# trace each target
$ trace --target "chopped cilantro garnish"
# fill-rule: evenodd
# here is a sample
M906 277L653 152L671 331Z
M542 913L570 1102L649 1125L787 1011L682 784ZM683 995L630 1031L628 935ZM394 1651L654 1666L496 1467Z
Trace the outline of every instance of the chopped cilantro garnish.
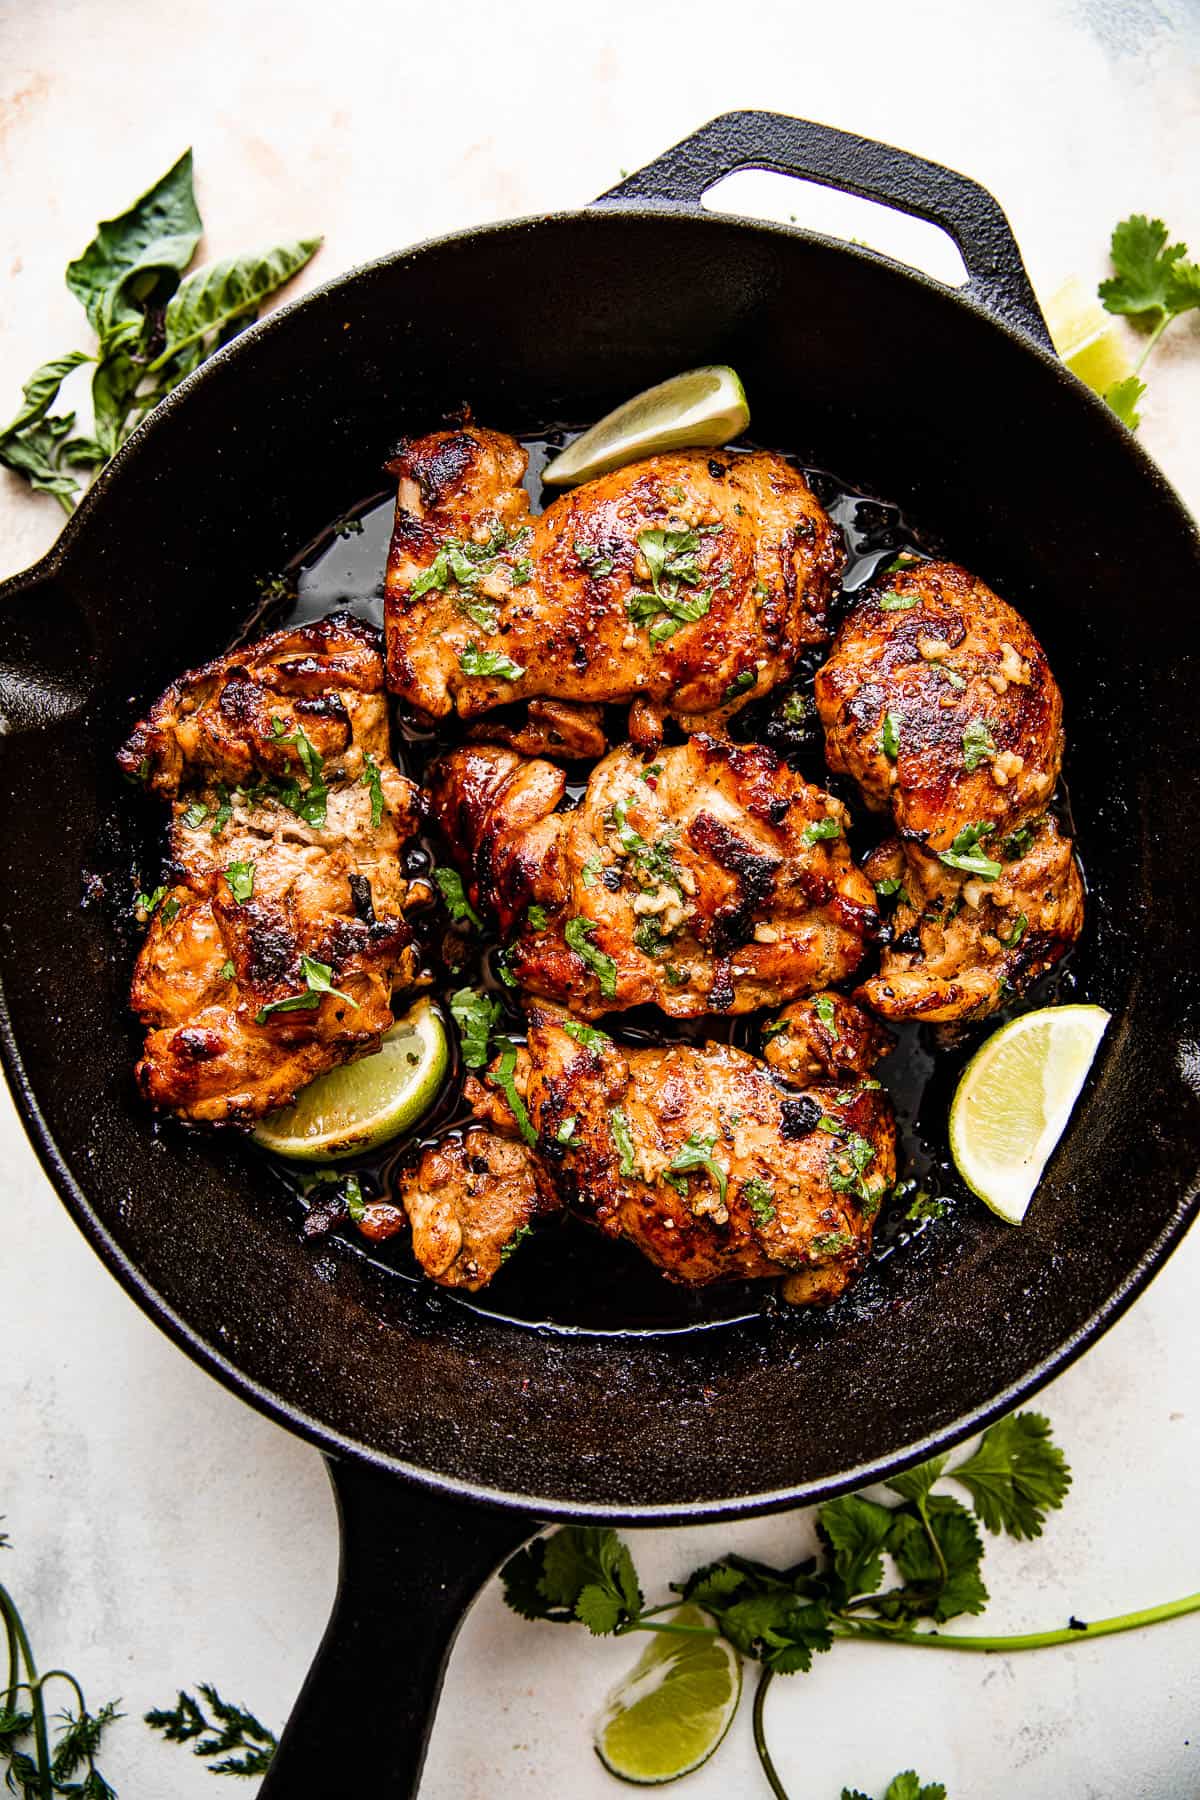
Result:
M610 1113L610 1127L613 1140L619 1154L618 1173L625 1178L635 1174L635 1148L627 1117L621 1108L613 1108Z
M955 690L963 690L966 686L966 680L961 674L939 659L934 659L929 662L927 666L941 674Z
M819 841L836 839L841 836L841 823L835 818L827 816L811 822L805 826L801 834L801 843L806 846L810 846Z
M548 923L548 915L544 907L536 903L528 906L526 916L528 925L534 930L542 930L546 928Z
M829 994L823 994L816 997L814 1001L814 1009L820 1021L835 1040L839 1037L835 1003Z
M502 1247L500 1251L500 1263L505 1263L522 1243L532 1235L532 1227L527 1223L521 1225L512 1236Z
M758 678L757 672L753 670L742 670L737 674L724 691L722 698L722 704L729 703L756 686Z
M219 978L227 982L232 981L235 977L235 966L232 960L226 960L219 972Z
M907 594L892 590L888 590L878 597L877 603L880 609L887 612L906 610L916 607L920 602L920 597L915 594Z
M1008 935L997 933L999 941L1005 948L1011 949L1016 947L1023 939L1027 931L1029 922L1026 914L1022 911L1016 918Z
M563 1021L561 1027L568 1035L582 1046L589 1048L598 1048L613 1042L608 1033L573 1019Z
M253 861L230 862L225 871L226 878L234 899L239 904L243 904L252 897L254 889L256 865Z
M982 848L982 840L994 832L995 826L988 821L964 827L957 835L948 850L939 852L939 859L946 865L977 876L985 880L995 880L1002 874L1001 865L984 854Z
M484 1067L487 1061L490 1037L501 1016L502 1008L499 1001L472 988L463 987L449 997L450 1012L459 1030L462 1059L466 1068L477 1069Z
M498 677L507 681L517 681L525 672L524 667L500 651L481 651L473 642L458 652L458 661L463 673L471 677Z
M205 802L195 802L188 806L183 815L184 822L189 828L196 829L208 818L209 808Z
M455 922L466 921L478 928L482 927L482 921L470 903L465 891L463 880L457 871L439 865L433 871L433 877L443 897L451 918Z
M256 1016L256 1022L261 1024L274 1013L317 1009L324 994L331 994L357 1008L357 1003L351 997L332 986L332 967L301 953L300 968L306 983L305 991L267 1004L260 1008Z
M701 1168L707 1170L717 1185L721 1202L725 1202L727 1194L727 1174L713 1156L718 1134L714 1131L708 1134L693 1132L677 1152L664 1172L664 1178L681 1193L687 1193L686 1183L682 1178L687 1172Z
M897 761L900 745L899 735L901 720L899 714L890 710L884 716L881 735L881 745L884 755L893 762Z
M593 577L605 576L612 573L614 566L612 557L604 554L595 546L577 538L572 545L578 563Z
M767 1183L756 1177L745 1183L740 1191L750 1207L756 1224L762 1225L768 1223L774 1218L776 1209L774 1192Z
M516 1088L514 1076L517 1059L517 1049L507 1038L498 1038L496 1043L502 1052L496 1067L488 1072L487 1079L502 1091L524 1140L532 1147L537 1144L537 1137L524 1102Z
M217 787L218 804L215 811L211 828L211 836L217 837L232 817L232 805L229 790L224 782L218 782Z
M962 735L963 761L966 771L971 774L985 761L996 754L996 745L987 722L982 719L973 719L966 726Z
M606 997L614 997L616 992L617 965L610 955L592 946L589 940L596 930L596 923L579 915L567 921L564 933L566 943L593 971L599 983L601 994Z

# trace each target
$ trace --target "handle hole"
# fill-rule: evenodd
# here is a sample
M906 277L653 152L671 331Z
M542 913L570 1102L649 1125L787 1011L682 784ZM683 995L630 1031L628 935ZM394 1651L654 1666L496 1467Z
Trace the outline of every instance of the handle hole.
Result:
M839 192L812 181L765 170L741 170L724 178L705 194L702 205L711 210L800 225L832 237L860 242L899 262L916 268L951 287L964 287L970 279L956 244L939 226L858 196Z

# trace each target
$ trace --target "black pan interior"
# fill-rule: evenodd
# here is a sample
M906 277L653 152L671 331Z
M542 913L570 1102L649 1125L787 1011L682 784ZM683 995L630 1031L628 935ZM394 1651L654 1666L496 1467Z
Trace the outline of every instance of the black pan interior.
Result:
M1195 736L1197 539L1176 498L1119 426L1049 360L945 291L843 247L721 218L616 214L573 215L471 234L395 258L337 284L235 345L155 419L112 469L41 576L11 590L0 628L5 915L0 954L13 1071L55 1173L82 1223L155 1315L246 1394L317 1439L470 1491L538 1498L545 1509L722 1512L827 1490L974 1424L1050 1374L1119 1308L1190 1217L1200 1133L1196 936L1188 839L1200 782ZM101 885L127 859L129 804L111 755L148 696L235 637L256 605L259 588L329 521L377 489L392 441L466 401L481 420L522 433L555 418L586 419L673 370L716 359L737 365L755 402L755 436L901 504L925 540L976 569L1031 618L1067 695L1070 794L1093 897L1085 992L1115 1013L1094 1077L1027 1224L1017 1232L963 1206L869 1270L851 1299L826 1313L761 1317L676 1336L536 1334L466 1310L332 1244L307 1248L264 1163L238 1143L154 1128L132 1094L123 974Z

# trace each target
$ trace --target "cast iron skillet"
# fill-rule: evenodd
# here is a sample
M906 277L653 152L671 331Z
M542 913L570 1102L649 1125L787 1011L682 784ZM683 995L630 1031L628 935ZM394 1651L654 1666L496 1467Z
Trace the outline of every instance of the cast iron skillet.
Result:
M0 938L4 1061L36 1150L78 1224L136 1300L189 1353L251 1402L329 1452L343 1525L341 1587L329 1629L263 1794L330 1794L316 1752L367 1687L351 1736L338 1729L337 1792L414 1792L443 1665L460 1615L481 1580L541 1519L712 1520L829 1496L950 1445L1043 1384L1115 1320L1180 1237L1192 1212L1200 1131L1200 986L1190 834L1200 794L1195 717L1200 544L1182 505L1122 425L1058 366L1003 213L971 181L903 153L786 117L741 112L717 119L589 209L470 231L390 257L336 281L242 337L162 405L102 477L49 557L0 591L0 839L6 915ZM1066 691L1073 805L1092 887L1087 995L1115 1013L1095 1074L1026 1227L1015 1232L972 1208L867 1272L853 1299L832 1311L669 1336L552 1335L520 1330L427 1295L349 1251L306 1249L272 1176L238 1141L154 1127L132 1094L127 969L87 874L118 863L129 805L112 758L134 717L168 680L235 636L263 574L279 567L322 525L374 488L391 441L468 399L480 420L520 432L566 416L585 421L668 372L719 359L739 368L755 401L755 433L890 499L1029 614ZM701 212L704 190L740 167L768 167L873 197L936 222L957 241L971 280L954 292L871 253L805 233Z

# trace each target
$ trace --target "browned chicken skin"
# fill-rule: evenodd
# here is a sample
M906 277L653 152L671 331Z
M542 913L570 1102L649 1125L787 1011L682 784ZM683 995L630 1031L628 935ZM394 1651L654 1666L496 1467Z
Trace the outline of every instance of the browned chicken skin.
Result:
M400 485L386 581L388 685L430 720L456 711L468 719L511 701L537 696L588 702L633 702L632 735L653 742L667 713L690 729L712 726L790 676L802 648L827 638L826 615L842 554L839 535L797 470L776 454L685 451L653 457L585 484L533 517L522 484L527 453L507 435L469 426L405 442L390 466Z
M411 1225L413 1252L424 1270L439 1285L476 1291L489 1283L538 1215L559 1209L560 1203L542 1166L525 1145L474 1125L460 1138L447 1138L425 1150L417 1167L402 1176L399 1197Z
M134 972L131 1003L149 1029L137 1079L149 1100L188 1119L215 1123L254 1119L290 1101L316 1074L374 1049L392 1022L392 990L413 984L417 970L411 930L402 915L406 892L398 851L418 823L417 793L391 762L379 635L358 621L337 618L279 633L186 675L168 689L119 755L124 771L173 803L167 892L154 914Z
M672 1018L755 1010L842 980L856 969L877 919L873 890L851 860L844 833L849 817L840 803L806 782L772 750L700 734L647 760L624 746L595 766L578 807L556 812L566 780L555 766L484 745L455 750L431 766L429 781L433 813L455 852L476 905L495 905L505 940L517 934L508 954L508 969L527 992L567 1003L584 1018L651 1003Z
M860 994L883 1016L944 1022L983 1017L1057 960L1076 939L1082 926L1082 885L1069 843L1045 815L1059 774L1063 747L1061 695L1038 641L1020 615L964 569L950 563L915 563L876 579L842 624L830 658L816 675L816 695L831 769L854 776L871 808L891 812L898 836L874 853L866 869L880 891L899 895L892 944Z
M727 1279L786 1277L784 1296L797 1303L833 1300L845 1289L869 1251L875 1215L895 1176L894 1128L890 1104L878 1085L848 1073L789 1092L756 1058L725 1044L681 1045L631 1050L578 1023L562 1009L535 1004L528 1013L528 1047L519 1052L512 1078L540 1159L562 1199L612 1237L629 1239L673 1281L694 1286ZM520 1126L493 1080L469 1080L467 1095L495 1130L516 1135ZM869 1064L870 1025L859 1036L864 1071Z

